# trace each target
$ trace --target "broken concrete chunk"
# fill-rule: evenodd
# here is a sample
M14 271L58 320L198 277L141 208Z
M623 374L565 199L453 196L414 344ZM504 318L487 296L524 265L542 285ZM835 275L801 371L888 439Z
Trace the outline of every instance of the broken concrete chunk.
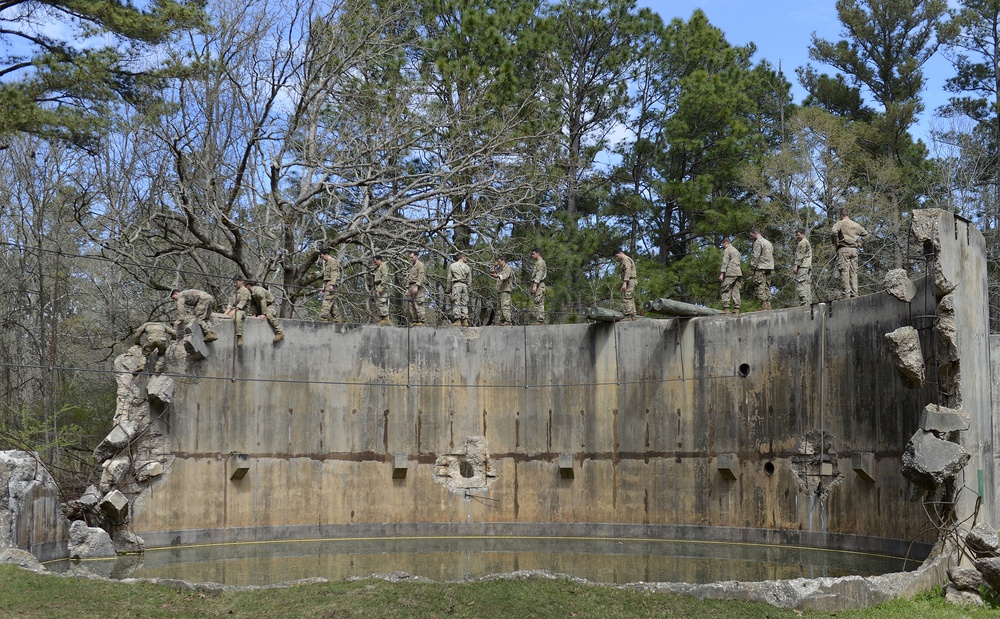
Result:
M147 393L150 401L166 405L172 401L175 383L173 379L168 376L158 375L151 378L147 385Z
M82 496L77 500L81 505L88 508L96 506L101 498L101 494L95 486L89 485Z
M136 462L136 477L137 481L146 481L151 478L157 477L163 474L163 465L157 461Z
M116 531L113 537L113 544L117 554L132 554L144 552L144 547L145 543L143 539L130 531L122 529Z
M120 421L102 441L94 451L94 456L97 461L103 461L115 455L127 446L136 432L135 425L128 421Z
M919 430L910 438L902 458L902 475L921 488L932 490L937 488L957 475L970 459L970 454L961 446L955 443L940 439L931 432Z
M104 529L88 526L82 519L73 522L70 528L68 547L70 558L78 559L112 557L116 554L110 537Z
M977 557L984 557L995 556L1000 548L1000 537L995 529L990 525L986 523L979 523L973 527L971 531L967 534L965 539L966 545Z
M984 602L981 595L978 591L961 589L957 587L952 583L948 583L945 588L945 601L950 604L960 606L984 606Z
M908 277L906 270L902 269L893 269L888 272L885 277L883 282L887 292L891 295L903 302L910 302L916 294L916 288L914 284Z
M30 552L17 548L0 548L0 564L12 564L22 568L37 572L45 571L45 569L41 564Z
M115 524L124 524L127 520L129 509L128 499L119 490L112 490L102 500L99 505L101 510L105 513L111 522Z
M941 438L955 431L967 431L970 426L970 416L963 411L929 403L922 411L920 415L919 426L922 430L933 432Z
M948 568L947 572L949 579L958 589L969 590L977 590L982 581L982 576L978 570L970 567L953 566Z
M905 326L885 335L893 357L895 366L905 387L912 389L920 388L923 384L925 376L925 369L923 355L917 330L910 326Z
M131 462L127 456L122 455L114 458L103 463L103 470L101 478L101 483L102 487L109 487L115 485L121 484L125 479L131 469Z
M996 590L1000 590L1000 561L1000 557L989 557L991 558L978 559L974 561L975 568L982 574L984 580L992 586Z

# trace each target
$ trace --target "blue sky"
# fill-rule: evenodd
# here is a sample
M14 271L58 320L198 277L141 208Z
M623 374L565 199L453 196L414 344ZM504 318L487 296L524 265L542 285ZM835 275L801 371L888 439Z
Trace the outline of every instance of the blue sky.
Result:
M757 47L756 60L768 59L775 67L781 61L782 70L793 84L793 95L797 104L806 96L797 82L794 69L810 62L808 52L813 32L826 39L840 40L841 26L836 14L835 0L638 0L638 6L652 8L667 22L676 17L687 20L695 9L701 8L712 24L724 31L728 42L733 45L744 45L752 41ZM926 137L934 110L948 101L943 88L944 81L953 74L952 67L939 52L925 67L926 86L922 97L926 107L919 125L913 129L914 137L929 141ZM813 65L821 72L834 73L833 68L812 61ZM869 105L874 103L866 96Z

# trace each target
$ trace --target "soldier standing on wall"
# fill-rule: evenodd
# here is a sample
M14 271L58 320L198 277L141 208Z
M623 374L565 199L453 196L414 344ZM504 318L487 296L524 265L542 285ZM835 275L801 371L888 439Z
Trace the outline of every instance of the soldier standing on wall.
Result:
M332 317L335 323L341 323L341 317L337 306L335 292L339 284L341 272L341 266L339 261L331 256L328 249L322 248L319 253L322 264L323 292L320 321L327 321Z
M736 315L740 315L741 298L740 291L742 280L741 256L738 251L731 243L730 238L722 238L723 256L719 279L721 286L722 309L724 313L729 313L730 304L731 302Z
M272 343L277 343L284 338L284 334L276 318L275 297L267 288L260 286L253 280L246 280L245 285L250 290L251 296L251 304L253 313L260 319L266 319L269 325L275 333Z
M375 266L373 281L374 285L374 292L379 319L377 324L382 325L391 325L389 318L389 298L388 294L390 285L388 267L381 254L376 254L373 259Z
M636 320L637 311L635 301L635 291L637 284L637 273L634 261L625 253L623 249L618 249L614 255L621 261L622 273L621 271L622 281L621 290L623 298L623 308L624 320Z
M405 295L408 299L408 304L411 322L411 326L423 326L425 322L425 303L426 267L420 259L417 250L412 250L409 255L411 266L408 272L407 287Z
M751 266L756 295L762 303L761 310L771 310L771 274L774 268L773 245L761 235L758 229L754 228L749 235L754 241L752 248Z
M795 233L795 237L798 241L796 248L793 270L795 276L796 288L796 292L800 306L810 305L812 296L811 287L811 274L812 252L811 244L805 234L805 228L798 228Z
M545 287L545 281L547 274L547 269L546 264L541 255L540 249L534 248L531 255L535 261L531 275L532 286L531 290L533 303L533 316L535 323L540 325L545 324L545 310L544 306L546 285Z
M831 235L838 254L838 265L842 281L842 298L852 298L858 296L858 251L869 234L861 225L850 219L848 211L840 210L840 219L832 228Z
M468 266L466 254L460 253L457 260L448 267L448 288L446 292L451 295L453 310L453 319L452 326L469 326L468 314L469 292L472 282L472 269Z
M179 290L175 289L170 292L170 298L176 302L178 315L177 327L179 328L182 322L197 321L203 332L203 341L209 343L217 340L218 336L212 329L209 322L211 318L211 309L215 299L206 292L195 289Z
M513 271L504 258L501 257L496 260L495 267L491 270L490 275L497 279L497 285L499 296L500 321L499 326L507 326L512 324L512 307L511 298L513 275Z

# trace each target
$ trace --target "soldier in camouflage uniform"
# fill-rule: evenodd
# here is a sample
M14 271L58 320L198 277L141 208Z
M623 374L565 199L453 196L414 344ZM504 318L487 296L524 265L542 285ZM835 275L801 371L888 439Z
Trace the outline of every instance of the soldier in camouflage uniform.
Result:
M858 251L869 234L861 225L850 219L847 211L843 209L840 213L840 219L832 228L831 232L832 240L837 250L838 260L838 267L841 274L843 294L841 298L852 298L858 296Z
M341 266L339 261L331 256L326 248L320 250L320 257L322 264L323 292L320 321L328 321L332 316L334 323L341 323L341 318L336 300L335 291L339 285L341 273Z
M284 334L276 317L276 312L275 297L266 287L262 286L251 280L246 280L245 285L250 291L252 312L260 319L265 319L275 334L272 342L277 343L284 338Z
M545 310L544 306L546 285L545 280L547 276L547 267L538 248L532 249L532 257L535 261L531 275L532 286L531 290L533 303L533 318L536 324L545 324Z
M635 292L637 284L637 271L634 261L621 249L616 251L615 256L621 261L622 273L621 271L622 281L621 290L623 298L623 312L625 320L635 320L637 313L635 298Z
M468 314L469 292L472 282L472 271L467 262L467 257L464 253L460 253L457 260L448 267L448 286L447 293L451 295L453 310L453 319L452 326L469 326Z
M197 321L203 332L203 341L209 343L217 340L218 336L212 329L209 322L211 318L211 309L215 299L206 292L195 289L179 290L175 289L171 291L170 298L176 302L178 315L177 328L179 329L181 324L185 322Z
M491 270L490 275L497 279L497 286L499 294L500 319L499 326L505 326L512 324L512 306L511 297L513 277L513 271L504 258L501 257L497 259L494 269Z
M250 309L251 294L248 288L244 284L243 276L238 275L233 277L234 291L224 316L233 318L235 323L236 343L236 347L242 347L244 343L243 338L245 316Z
M425 322L425 303L426 267L416 251L411 251L409 255L411 266L408 272L407 283L407 288L405 295L408 299L408 305L411 321L411 326L423 326Z
M740 314L741 299L740 290L742 282L742 276L741 257L737 249L733 246L728 238L724 238L722 242L723 250L723 258L720 273L722 307L725 314L729 312L731 302L736 315Z
M795 276L796 288L796 292L800 306L810 305L812 296L811 287L811 276L812 250L810 242L806 237L804 228L798 228L795 233L795 236L798 241L796 248L793 272Z
M176 336L176 331L166 324L161 322L144 322L135 332L133 336L135 345L142 346L142 355L146 358L155 351L157 355L157 361L153 372L161 372L168 343ZM136 372L142 371L145 366L145 361L137 368ZM145 335L145 344L142 343L142 335Z
M774 268L773 245L761 235L758 229L754 228L749 235L754 241L752 248L752 255L750 264L757 298L762 302L761 310L771 310L771 275Z
M375 265L374 278L374 294L376 298L376 303L379 316L378 325L391 325L389 318L389 288L390 282L389 278L388 265L385 263L382 255L375 255L373 261Z

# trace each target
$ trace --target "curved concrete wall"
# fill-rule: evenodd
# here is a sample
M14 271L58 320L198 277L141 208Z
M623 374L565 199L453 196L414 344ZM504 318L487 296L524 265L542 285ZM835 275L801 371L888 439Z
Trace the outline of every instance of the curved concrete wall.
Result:
M173 401L161 420L172 462L164 476L134 508L132 527L152 545L198 541L360 533L503 532L516 525L535 533L579 531L582 522L659 534L705 536L710 527L746 539L803 540L813 545L849 546L843 539L857 536L859 547L872 547L872 539L933 542L921 503L907 501L907 484L900 472L900 457L935 386L907 391L897 375L883 334L935 314L935 295L921 283L915 300L906 304L884 293L823 305L745 315L560 326L412 329L285 321L286 340L273 347L267 324L249 320L243 349L235 349L232 324L223 321L209 357L198 365L198 377L179 377ZM461 461L467 437L485 436L493 475L484 488L460 488L439 483L445 455ZM992 446L971 465L982 471L992 466ZM248 469L243 479L230 479L242 461ZM931 333L921 330L926 351Z

